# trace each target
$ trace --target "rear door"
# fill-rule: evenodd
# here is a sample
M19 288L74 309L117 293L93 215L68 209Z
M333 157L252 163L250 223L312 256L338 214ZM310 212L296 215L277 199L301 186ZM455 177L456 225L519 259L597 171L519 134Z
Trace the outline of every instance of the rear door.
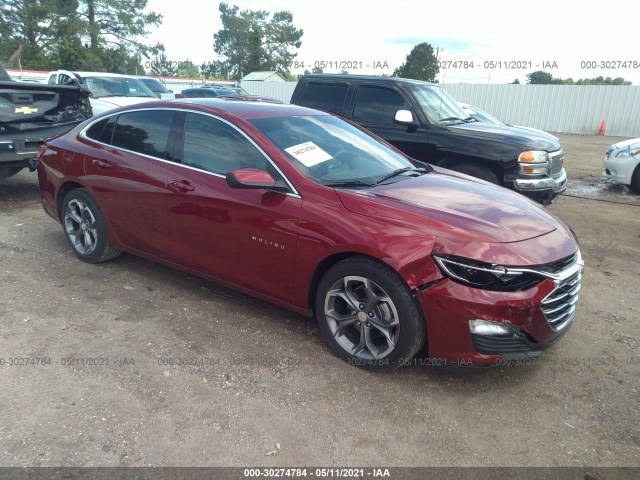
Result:
M167 220L167 196L171 193L167 181L174 159L173 151L174 143L171 131L181 114L176 110L147 109L114 115L94 124L84 135L100 143L85 152L85 175L100 202L101 209L119 241L129 248L164 259L171 259L171 248Z
M180 263L199 272L205 273L287 302L292 296L294 266L297 242L297 226L302 200L298 195L262 190L233 189L226 184L225 175L228 171L243 168L259 168L267 170L276 177L281 175L263 152L246 136L227 121L207 114L187 113L179 156L183 164L174 168L168 184L175 190L169 197L168 217L172 242Z

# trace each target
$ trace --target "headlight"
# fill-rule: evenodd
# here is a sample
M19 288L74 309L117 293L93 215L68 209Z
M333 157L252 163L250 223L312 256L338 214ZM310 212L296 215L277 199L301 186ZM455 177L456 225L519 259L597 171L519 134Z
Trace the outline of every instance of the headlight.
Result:
M444 274L455 282L481 289L497 291L520 291L533 287L545 278L533 272L509 271L508 267L487 263L449 255L433 255L434 260Z
M549 157L547 152L543 151L526 151L519 154L518 161L520 165L520 172L529 175L535 175L546 174L548 170L548 163Z
M621 151L616 154L615 158L621 158L634 157L639 155L640 153L640 147L639 149L637 145L632 147L631 147Z

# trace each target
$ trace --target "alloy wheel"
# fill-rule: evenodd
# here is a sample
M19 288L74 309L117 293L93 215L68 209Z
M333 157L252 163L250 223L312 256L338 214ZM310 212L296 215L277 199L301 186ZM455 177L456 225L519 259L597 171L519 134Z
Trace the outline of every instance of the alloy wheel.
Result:
M351 355L366 360L378 360L386 357L393 352L399 337L400 324L397 310L389 295L378 285L372 281L362 276L345 276L336 281L327 292L324 302L324 312L330 332L341 347Z
M77 252L83 255L89 255L95 250L98 239L95 217L87 205L78 199L74 199L68 202L65 210L64 221L65 231Z

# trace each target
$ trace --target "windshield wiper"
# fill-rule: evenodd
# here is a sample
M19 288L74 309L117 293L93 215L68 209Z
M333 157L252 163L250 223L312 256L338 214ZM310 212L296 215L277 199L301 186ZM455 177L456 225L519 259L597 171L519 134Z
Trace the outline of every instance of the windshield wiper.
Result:
M323 183L324 186L333 187L341 187L362 186L374 187L376 184L366 182L359 180L346 180L342 181L338 181L334 182Z
M446 118L440 119L439 118L438 123L448 121L453 121L457 120L460 121L464 121L464 120L457 117L448 117Z
M480 121L471 116L470 116L462 120L468 123L472 122L476 122Z
M376 186L387 180L406 172L427 173L427 169L422 167L406 167L404 168L398 169L384 176L377 181Z

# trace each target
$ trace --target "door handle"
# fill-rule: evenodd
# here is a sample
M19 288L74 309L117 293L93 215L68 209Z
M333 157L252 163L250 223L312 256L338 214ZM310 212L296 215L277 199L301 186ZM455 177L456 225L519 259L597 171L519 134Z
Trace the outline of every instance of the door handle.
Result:
M93 159L91 163L101 169L105 169L110 167L111 165L107 162L102 161L97 159Z
M169 183L170 186L174 189L183 192L192 191L194 190L194 186L192 186L189 182L185 180L179 181L174 180Z

